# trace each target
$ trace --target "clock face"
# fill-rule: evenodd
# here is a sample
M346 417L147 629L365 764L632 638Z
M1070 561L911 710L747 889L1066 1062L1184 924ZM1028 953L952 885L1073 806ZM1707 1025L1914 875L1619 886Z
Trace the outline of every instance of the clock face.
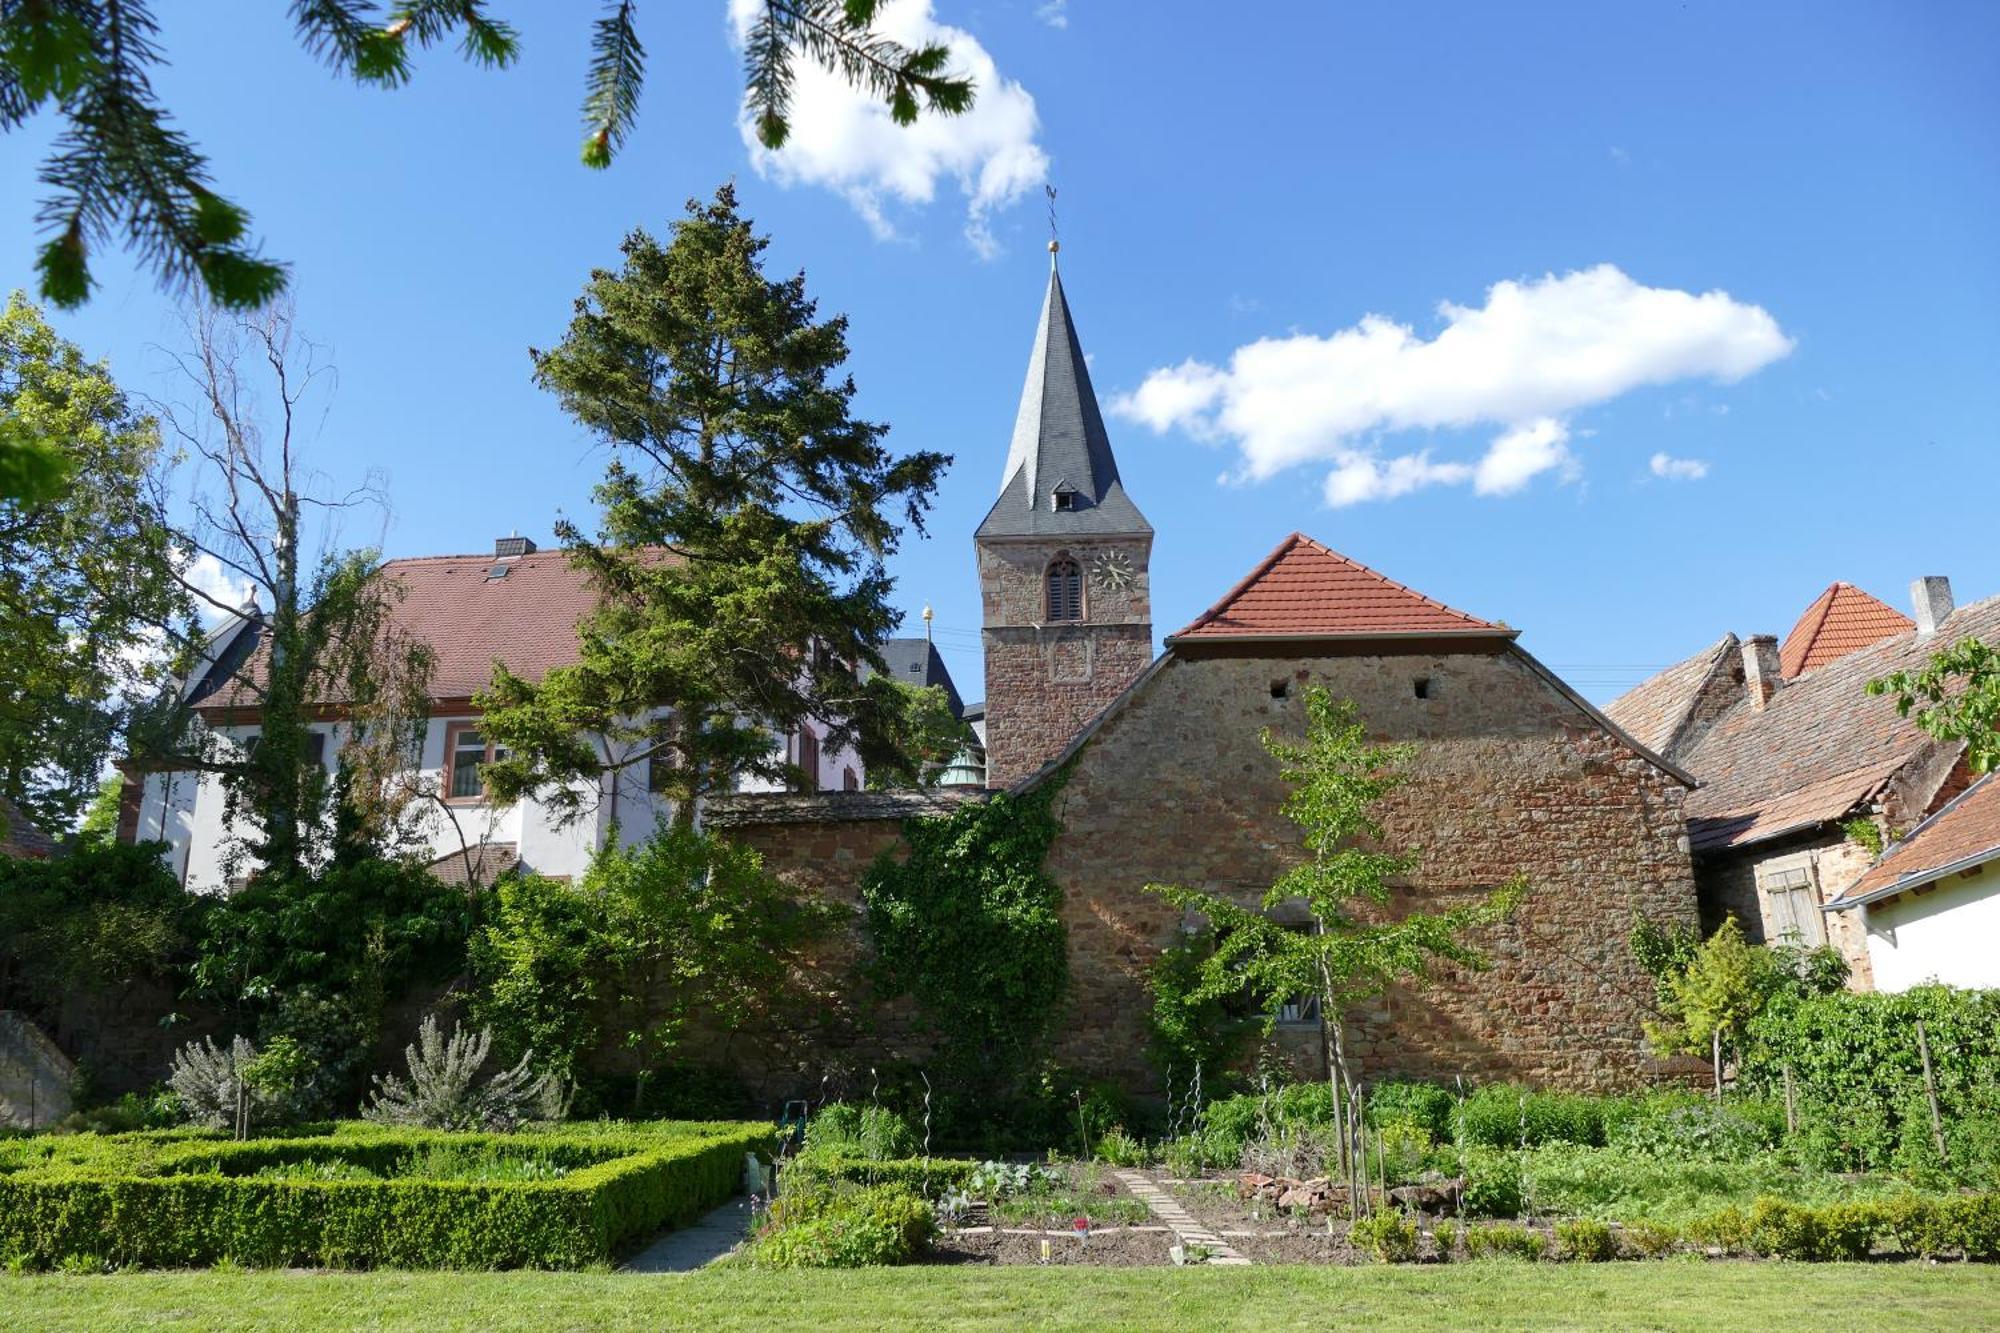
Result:
M1121 591L1131 586L1135 579L1135 573L1127 556L1122 552L1113 550L1099 553L1092 562L1092 579L1100 588L1111 591Z

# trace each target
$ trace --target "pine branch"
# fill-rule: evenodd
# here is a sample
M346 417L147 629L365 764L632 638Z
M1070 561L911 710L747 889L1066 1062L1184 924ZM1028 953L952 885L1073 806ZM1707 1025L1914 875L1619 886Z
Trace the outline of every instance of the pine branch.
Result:
M587 132L582 152L584 165L604 169L622 146L636 115L643 80L645 52L632 23L637 0L611 0L606 13L593 24L592 55L583 110Z
M767 0L745 40L747 97L757 114L759 140L769 149L781 148L788 136L792 86L792 59L801 53L888 104L892 120L903 127L914 123L921 107L941 116L963 114L973 103L976 87L970 78L947 73L950 49L940 42L913 49L874 33L870 27L877 6L874 0Z

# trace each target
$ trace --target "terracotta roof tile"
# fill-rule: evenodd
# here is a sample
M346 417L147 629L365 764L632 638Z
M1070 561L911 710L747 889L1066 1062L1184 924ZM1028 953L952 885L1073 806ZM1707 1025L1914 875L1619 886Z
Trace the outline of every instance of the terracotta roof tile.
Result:
M1953 871L2000 857L2000 784L1989 774L1885 851L1871 868L1833 900L1835 904L1853 905L1864 899L1878 899L1930 883Z
M1840 818L1868 794L1865 781L1848 782L1854 775L1891 774L1941 744L1925 734L1914 719L1898 715L1893 698L1866 694L1866 682L1898 670L1921 668L1933 650L1969 636L2000 644L2000 596L1959 608L1927 638L1910 631L1888 637L1785 683L1760 711L1746 699L1722 716L1681 758L1703 785L1686 801L1685 812L1692 827L1712 830L1706 839L1696 837L1697 849L1739 844L1771 835L1779 828ZM1714 831L1722 821L1741 825L1726 836Z
M1512 637L1516 631L1463 613L1401 585L1303 535L1294 532L1216 604L1169 640L1255 636L1302 637L1354 637L1471 634Z
M1854 585L1836 581L1814 600L1786 636L1780 650L1781 673L1787 677L1796 677L1892 636L1912 632L1914 621Z
M596 593L585 574L572 566L566 553L553 550L502 560L490 555L447 555L385 561L378 576L401 589L392 611L395 624L428 644L435 657L431 694L434 699L464 699L489 687L496 661L528 680L540 680L550 669L578 661L577 624L596 607ZM256 700L256 690L234 683L205 701L205 708L222 709ZM260 676L261 644L243 674L252 681Z
M1655 753L1671 756L1703 693L1719 672L1728 672L1740 654L1740 642L1731 632L1709 648L1652 676L1603 707L1604 714Z

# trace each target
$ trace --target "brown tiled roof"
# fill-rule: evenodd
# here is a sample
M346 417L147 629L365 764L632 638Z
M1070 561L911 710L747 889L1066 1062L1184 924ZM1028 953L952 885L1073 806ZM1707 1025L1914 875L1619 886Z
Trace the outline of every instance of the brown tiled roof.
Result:
M1874 794L1899 769L1938 744L1922 732L1914 719L1899 716L1892 698L1866 694L1867 681L1898 670L1920 668L1935 649L1969 636L2000 643L2000 596L1958 609L1931 637L1920 638L1912 631L1883 639L1782 685L1760 712L1746 698L1717 721L1681 758L1702 784L1684 806L1696 851L1736 845L1776 835L1779 831L1840 818Z
M489 687L496 660L526 680L538 680L553 668L578 661L577 624L596 607L596 595L586 575L572 566L565 552L553 551L500 560L490 555L448 555L386 561L377 576L400 589L400 597L392 599L394 625L428 644L435 656L430 695L439 700L465 699ZM255 691L234 683L205 701L208 709L255 704ZM261 673L254 658L243 674L254 681Z
M1514 636L1514 630L1470 616L1414 591L1298 533L1292 534L1219 601L1170 640L1266 636L1296 638L1449 635Z
M1892 636L1913 631L1914 621L1854 585L1836 581L1816 598L1785 637L1780 649L1781 674L1792 678L1835 661L1855 651Z
M451 852L431 862L429 868L440 882L460 886L471 884L490 885L520 864L517 844L510 842L485 842L463 850Z
M1604 707L1604 714L1644 745L1661 755L1671 755L1703 692L1718 671L1728 671L1740 655L1740 642L1731 632L1709 648L1654 675Z
M1886 897L1936 881L1944 876L2000 857L2000 784L1989 774L1890 847L1862 876L1833 899L1833 906L1852 906Z
M31 822L18 806L4 796L0 796L0 856L28 859L46 859L55 855L59 848L56 841Z

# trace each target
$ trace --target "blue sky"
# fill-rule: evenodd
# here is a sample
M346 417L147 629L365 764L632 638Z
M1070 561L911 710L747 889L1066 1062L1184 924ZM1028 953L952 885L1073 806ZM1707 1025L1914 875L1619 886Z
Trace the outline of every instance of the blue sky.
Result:
M294 263L300 328L329 347L340 377L314 456L336 481L387 472L391 555L481 550L512 528L545 540L557 511L582 516L604 460L529 381L526 348L556 340L583 279L634 225L663 230L687 199L733 177L780 273L803 267L824 310L849 314L861 411L892 424L894 442L957 455L926 541L910 541L894 565L904 606L935 605L939 639L968 699L980 695L972 531L996 491L1046 270L1042 175L1059 186L1064 278L1106 407L1128 488L1153 523L1156 630L1184 625L1294 528L1461 608L1523 628L1525 645L1599 700L1728 631L1780 633L1828 581L1845 578L1902 607L1917 574L1948 573L1962 601L2000 592L1992 513L2000 391L2000 7L1987 4L1269 5L931 0L985 76L981 112L904 142L808 89L793 158L755 162L735 124L739 77L724 0L649 6L641 17L652 63L640 129L609 173L576 165L586 10L512 1L527 54L505 74L471 69L441 50L395 93L337 82L296 47L280 5L165 5L161 90L275 254ZM57 324L138 391L167 393L158 346L173 340L172 301L120 256L102 257L95 301ZM9 285L28 285L45 122L0 140L0 245ZM1207 392L1200 409L1141 407L1146 385ZM1335 337L1373 314L1378 341ZM1509 435L1512 465L1481 469Z

